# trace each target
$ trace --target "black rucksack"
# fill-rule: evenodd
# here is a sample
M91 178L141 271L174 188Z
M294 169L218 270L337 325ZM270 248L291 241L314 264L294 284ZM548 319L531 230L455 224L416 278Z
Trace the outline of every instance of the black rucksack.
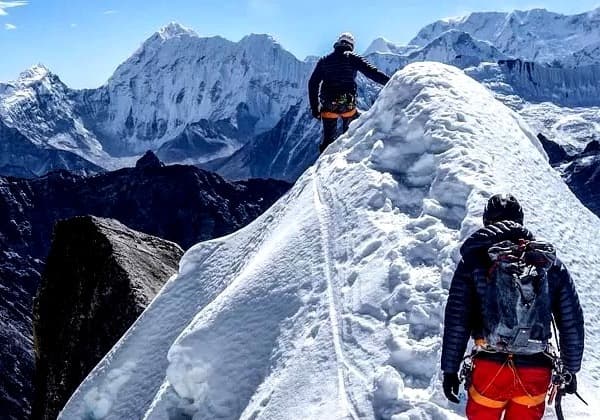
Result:
M492 264L487 276L486 293L482 308L483 316L484 336L487 346L494 350L517 354L533 354L545 351L551 336L550 328L552 316L548 280L548 271L555 262L556 256L554 247L550 243L539 241L523 241L516 243L505 241L491 246L488 251Z

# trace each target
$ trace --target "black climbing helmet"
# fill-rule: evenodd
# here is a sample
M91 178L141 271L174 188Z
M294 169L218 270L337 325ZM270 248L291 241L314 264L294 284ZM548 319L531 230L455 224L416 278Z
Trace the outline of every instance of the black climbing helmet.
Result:
M485 226L499 221L510 220L523 225L524 216L523 209L515 197L511 194L496 194L489 199L485 207L483 214L483 221Z

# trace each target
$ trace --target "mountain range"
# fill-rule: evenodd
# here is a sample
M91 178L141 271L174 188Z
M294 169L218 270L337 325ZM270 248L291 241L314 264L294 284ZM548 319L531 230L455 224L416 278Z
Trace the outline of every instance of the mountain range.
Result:
M171 23L150 37L121 65L104 85L96 89L72 90L42 64L27 70L14 82L0 84L0 125L3 129L3 149L0 173L25 176L41 175L51 169L62 168L83 173L93 173L132 165L142 152L152 148L164 162L200 165L231 179L259 177L294 181L317 157L320 128L308 112L306 82L314 65L314 60L298 60L269 35L248 35L236 43L220 37L204 38L176 23ZM406 47L379 38L366 49L367 58L390 74L414 61L439 61L468 69L488 66L469 74L481 81L495 79L487 85L494 90L510 88L514 94L529 102L549 101L570 107L599 106L598 67L600 59L596 53L600 41L599 10L569 17L540 9L525 12L501 13L473 13L464 17L439 21L424 27ZM361 86L359 103L364 110L372 104L380 88L366 83Z

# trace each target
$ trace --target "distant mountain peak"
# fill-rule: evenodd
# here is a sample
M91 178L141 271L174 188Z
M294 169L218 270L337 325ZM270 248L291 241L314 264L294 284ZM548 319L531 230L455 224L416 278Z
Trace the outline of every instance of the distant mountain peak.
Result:
M364 51L363 55L367 56L368 55L376 53L388 54L392 54L403 55L411 52L417 49L418 47L411 45L401 45L393 42L383 37L379 37L372 41L368 48Z
M48 68L42 64L37 64L22 72L18 77L18 81L23 83L39 81L47 77L52 74Z
M195 31L180 24L176 22L171 22L163 27L158 31L158 35L164 40L175 38L183 36L199 36Z
M365 50L364 55L368 55L368 54L377 52L382 53L390 52L390 44L392 44L390 41L383 37L379 37L372 41L372 42L369 47Z

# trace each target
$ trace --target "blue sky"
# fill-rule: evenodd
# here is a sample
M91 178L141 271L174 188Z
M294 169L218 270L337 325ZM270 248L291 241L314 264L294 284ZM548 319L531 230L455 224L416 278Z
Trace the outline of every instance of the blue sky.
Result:
M37 63L43 63L73 88L98 87L108 79L116 67L130 55L146 38L170 21L176 21L195 30L202 36L219 35L235 41L249 33L269 33L299 58L326 53L339 32L352 31L358 39L357 51L363 51L374 38L382 36L399 43L406 43L425 25L443 17L462 15L474 11L496 10L500 11L523 10L540 7L567 14L588 11L600 5L600 0L578 0L574 1L554 0L510 0L506 1L488 0L485 4L479 0L443 0L439 1L419 0L336 0L332 1L314 0L97 0L45 0L11 1L0 1L0 81L15 79L21 71Z

